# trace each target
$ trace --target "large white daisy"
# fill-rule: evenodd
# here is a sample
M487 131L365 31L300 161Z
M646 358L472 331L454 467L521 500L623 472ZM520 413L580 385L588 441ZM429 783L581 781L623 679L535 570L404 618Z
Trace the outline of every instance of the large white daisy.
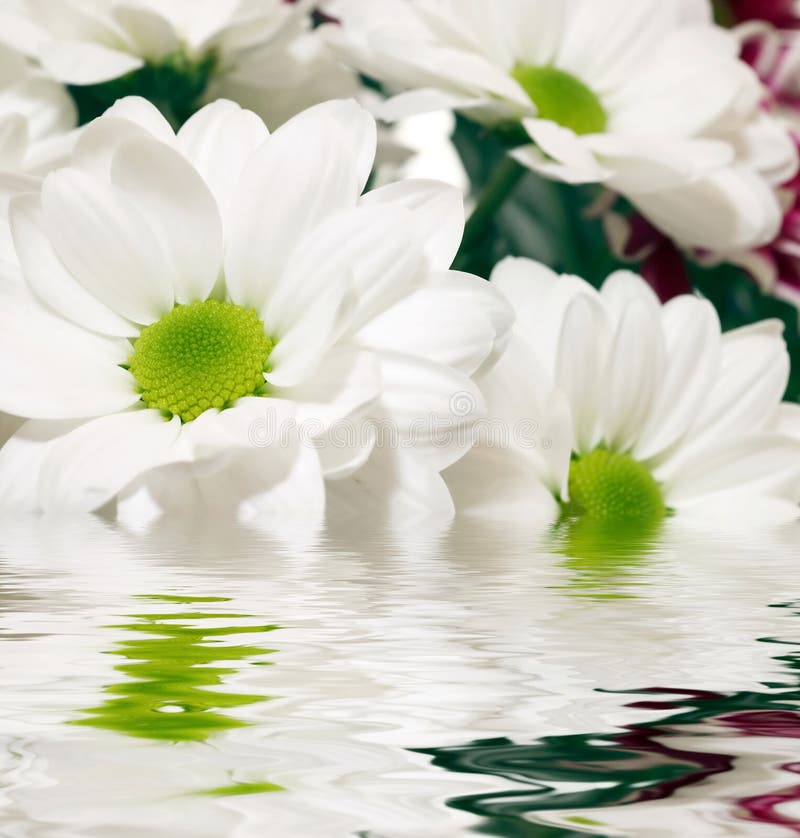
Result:
M331 0L328 9L343 22L327 29L329 39L362 70L385 82L390 90L405 91L390 99L378 113L389 120L426 109L457 109L469 117L508 134L515 159L545 176L573 183L601 183L633 200L655 223L686 245L716 247L722 238L727 247L767 242L780 224L780 208L773 187L797 162L787 130L757 110L762 89L750 68L738 59L734 37L711 24L710 5L702 0L642 0L633 4L627 0L383 0ZM701 206L687 221L685 210Z
M481 383L491 413L509 430L508 444L482 445L453 467L448 476L464 511L535 515L548 522L562 514L615 523L658 523L667 513L734 516L758 503L791 518L797 517L800 498L800 405L782 403L790 365L779 322L768 321L723 334L715 310L706 300L683 295L662 306L645 281L627 271L611 275L600 292L575 276L558 276L540 264L524 259L507 259L494 270L493 282L512 304L518 319L508 351Z
M356 88L355 76L334 59L312 29L307 3L290 3L280 0L31 0L8 0L0 13L0 39L26 50L53 78L68 85L85 122L103 112L119 98L137 94L154 101L176 126L183 122L203 104L225 96L257 111L272 129L308 106L328 99L352 94Z
M375 155L375 122L355 101L335 101L307 110L270 135L260 119L229 101L219 101L196 114L176 135L154 106L136 98L122 101L83 131L69 165L48 175L38 191L15 197L9 214L22 276L0 284L0 410L29 420L0 450L0 502L6 507L93 510L136 489L167 510L197 499L244 517L322 514L325 480L345 479L371 460L378 436L370 420L392 426L393 448L379 453L413 476L415 497L447 496L438 472L462 455L470 443L469 435L437 436L439 426L467 427L482 410L482 399L470 376L491 360L512 318L502 298L481 279L448 271L463 231L463 207L459 190L432 181L406 181L362 195ZM465 413L458 408L466 397L473 408ZM403 492L402 480L385 490Z

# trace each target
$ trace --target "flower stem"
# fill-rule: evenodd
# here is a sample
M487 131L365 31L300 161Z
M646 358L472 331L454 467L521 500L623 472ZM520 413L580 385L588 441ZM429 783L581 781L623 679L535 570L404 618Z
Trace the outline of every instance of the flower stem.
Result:
M460 267L470 262L472 253L483 241L496 214L511 194L525 172L524 168L511 157L506 156L495 170L485 187L475 208L467 222L460 250L455 262L455 267Z

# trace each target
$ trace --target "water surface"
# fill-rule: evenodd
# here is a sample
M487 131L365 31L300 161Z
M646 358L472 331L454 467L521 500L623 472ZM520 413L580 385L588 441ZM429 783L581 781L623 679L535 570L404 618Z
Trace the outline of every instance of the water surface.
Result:
M542 836L788 836L800 834L800 593L796 582L800 526L750 536L699 534L673 524L655 539L594 549L583 539L546 540L507 525L458 525L447 531L361 532L355 529L281 543L241 530L129 533L96 519L67 522L5 521L0 533L0 835L10 838L197 838L285 836Z

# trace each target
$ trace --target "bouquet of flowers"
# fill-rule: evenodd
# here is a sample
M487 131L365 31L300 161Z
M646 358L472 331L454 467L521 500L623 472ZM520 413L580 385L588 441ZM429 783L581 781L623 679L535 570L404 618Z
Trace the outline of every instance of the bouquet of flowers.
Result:
M36 513L101 512L125 519L210 513L272 528L317 526L353 514L393 522L468 514L642 532L672 515L735 518L756 511L774 521L797 518L800 481L800 4L783 0L324 0L0 0L0 508ZM438 137L427 114L445 114L452 136ZM411 177L427 154L426 178Z

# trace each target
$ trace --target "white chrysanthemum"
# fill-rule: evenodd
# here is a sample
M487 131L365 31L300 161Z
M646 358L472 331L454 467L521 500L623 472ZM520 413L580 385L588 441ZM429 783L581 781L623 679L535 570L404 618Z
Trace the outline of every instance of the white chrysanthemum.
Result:
M630 198L657 223L684 243L715 247L721 237L728 247L767 241L780 222L780 207L771 186L796 165L796 156L786 130L758 111L760 87L751 70L737 58L734 37L711 24L709 3L701 2L605 0L383 0L332 0L327 8L342 20L342 27L328 27L328 37L361 69L403 92L389 101L379 113L389 119L426 109L453 108L492 127L511 131L520 120L533 143L511 151L516 160L546 176L572 183L600 183ZM715 218L680 216L699 195L705 208L715 212ZM685 196L670 191L692 183ZM714 181L694 184L714 172Z
M483 407L471 375L493 358L497 336L507 330L512 316L500 296L479 278L448 271L463 232L463 207L459 190L431 181L405 181L361 195L375 155L375 121L353 101L332 101L299 114L271 135L255 115L226 100L205 107L175 135L158 111L143 99L125 99L84 130L69 165L46 176L39 192L15 197L9 212L22 278L2 284L0 314L0 411L30 419L0 450L0 500L7 507L94 510L136 486L165 508L180 507L193 496L242 516L320 514L324 501L323 479L345 479L371 460L377 434L368 419L391 426L393 447L380 453L413 478L413 492L450 504L439 472L467 450L469 435L436 436L437 426L468 426ZM385 488L391 497L407 487L400 481ZM474 409L461 415L464 398Z
M199 106L223 96L254 110L273 128L310 105L332 98L351 95L356 90L356 78L330 55L326 47L313 31L307 3L290 3L280 0L50 0L7 0L5 11L0 10L0 39L26 50L54 78L69 86L85 123L126 95L140 95L156 103L175 125L183 123Z
M465 511L520 512L552 521L562 511L602 521L656 523L669 511L707 515L730 514L755 502L770 504L790 516L797 516L800 497L800 406L781 402L788 381L789 361L779 322L767 321L724 334L711 304L694 296L680 296L662 306L644 280L625 271L611 275L599 292L578 277L560 276L530 260L507 259L495 269L492 283L506 295L518 317L509 349L481 383L491 415L503 420L509 431L509 444L482 445L453 467L448 477Z

